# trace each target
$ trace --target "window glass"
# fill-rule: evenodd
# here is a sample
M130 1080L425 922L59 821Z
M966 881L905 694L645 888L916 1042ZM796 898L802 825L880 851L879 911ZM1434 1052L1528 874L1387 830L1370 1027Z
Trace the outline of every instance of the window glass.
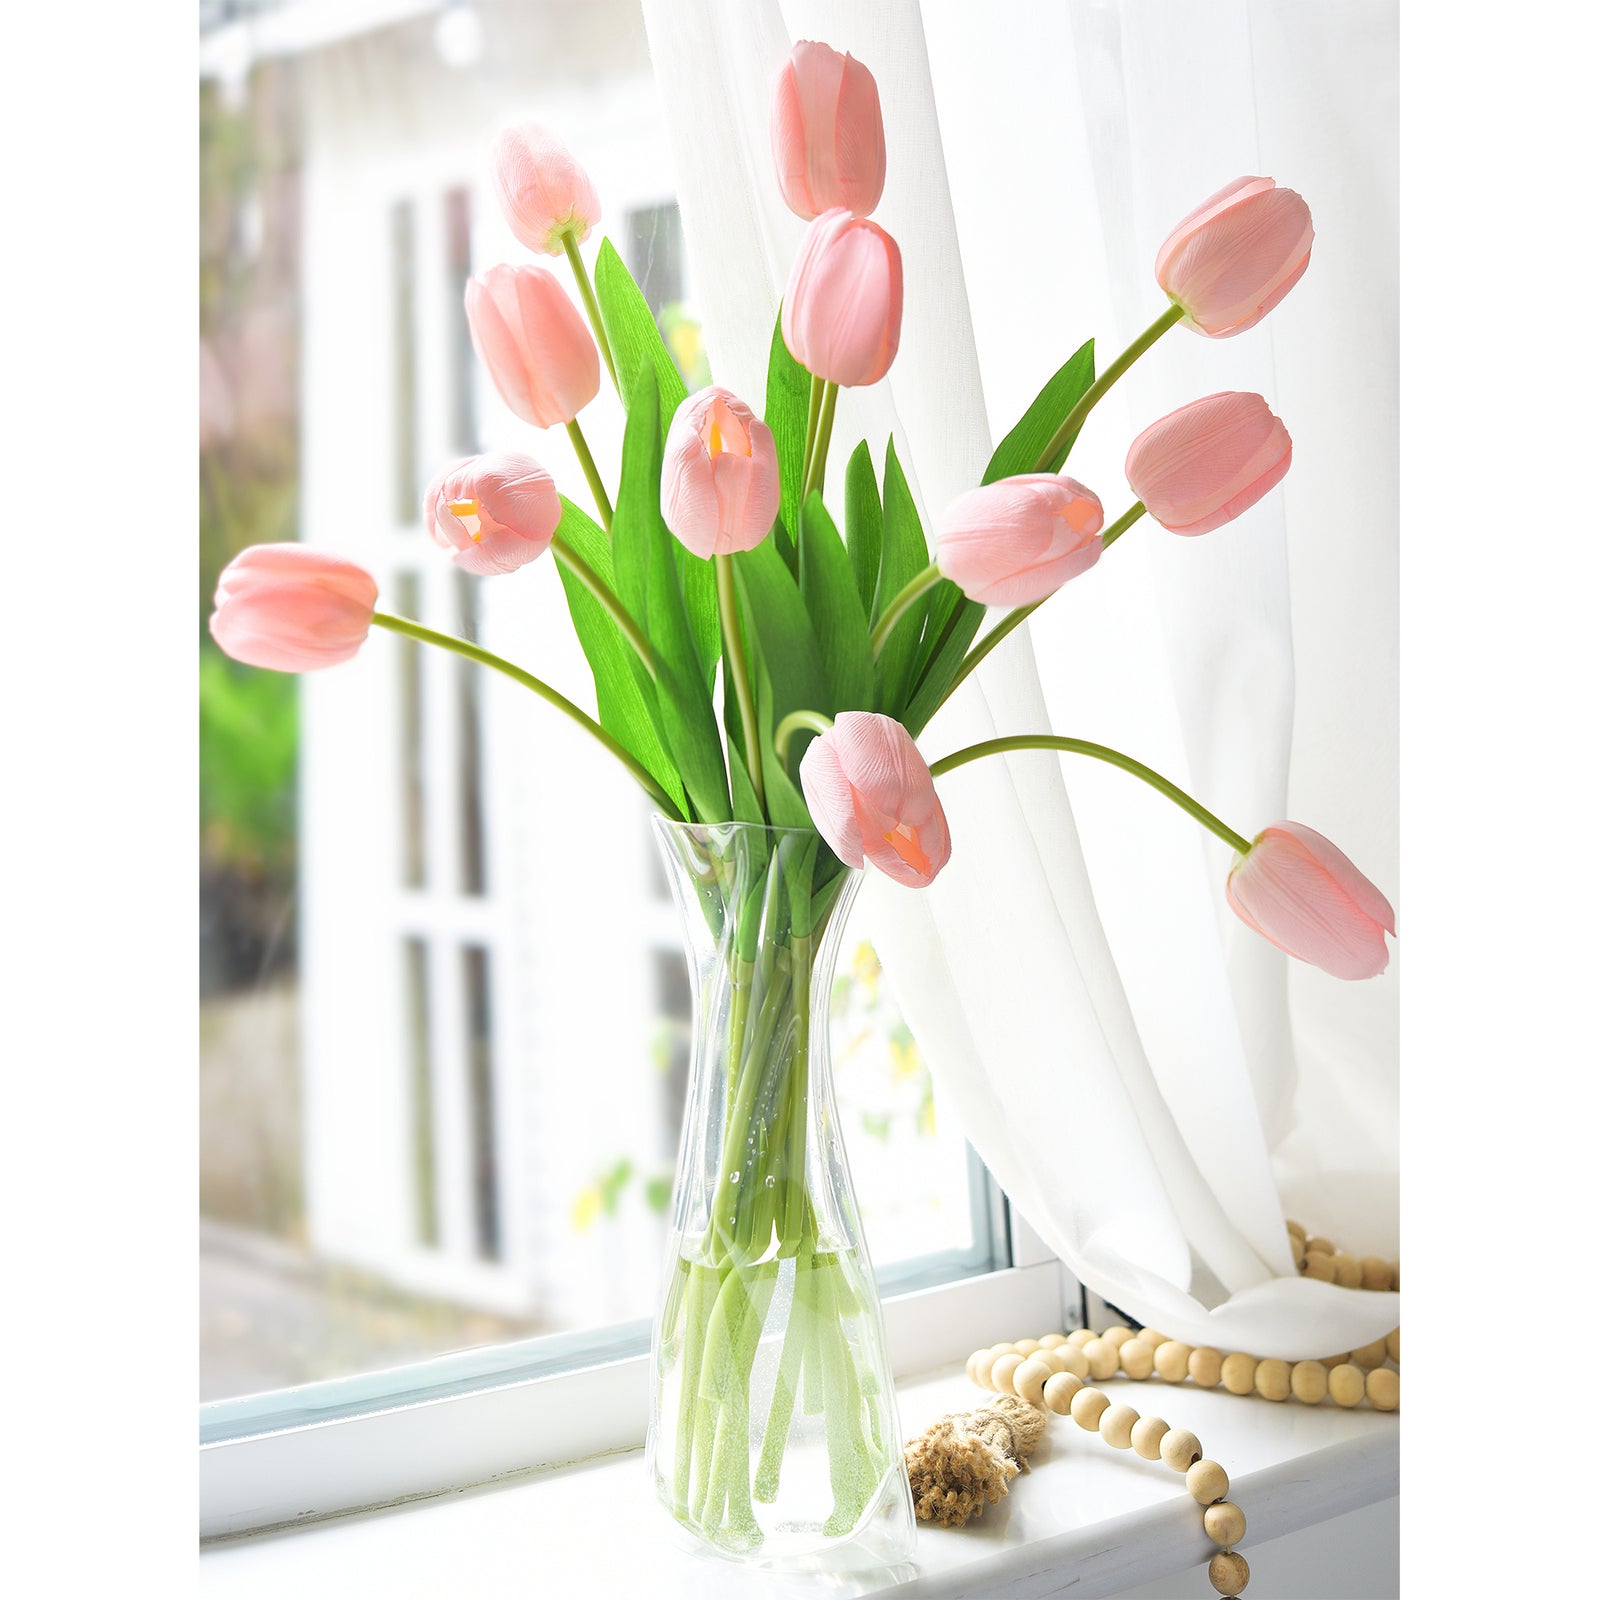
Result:
M691 387L710 381L642 25L632 0L466 5L395 22L366 7L361 32L312 27L302 6L202 10L200 391L201 1399L217 1400L377 1370L454 1350L627 1323L654 1309L689 1061L689 991L675 916L640 797L600 750L518 688L411 642L376 634L353 663L301 679L248 669L221 657L204 629L219 570L247 544L302 539L357 560L377 575L385 608L485 643L592 706L592 690L551 562L498 581L465 578L430 545L418 522L422 486L449 459L499 446L537 454L573 499L589 498L562 429L533 434L507 414L472 354L461 301L466 277L497 260L524 260L488 193L487 151L498 125L533 114L559 129L598 183L608 232L635 274ZM839 1099L870 1246L881 1269L945 1258L970 1271L987 1261L989 1228L963 1137L936 1106L930 1080L859 918L849 931L832 1005ZM614 481L621 413L604 391L584 421L603 472Z

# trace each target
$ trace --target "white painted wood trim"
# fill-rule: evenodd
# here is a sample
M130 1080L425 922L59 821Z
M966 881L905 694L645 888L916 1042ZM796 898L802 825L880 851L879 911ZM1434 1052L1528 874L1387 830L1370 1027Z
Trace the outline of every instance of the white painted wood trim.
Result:
M488 1385L467 1393L408 1404L405 1400L359 1414L200 1446L200 1531L202 1539L235 1535L371 1508L642 1445L650 1407L647 1355L543 1377ZM963 1359L972 1349L1015 1334L1017 1327L1048 1329L1059 1319L1062 1268L1053 1259L901 1295L884 1302L890 1362L898 1378Z

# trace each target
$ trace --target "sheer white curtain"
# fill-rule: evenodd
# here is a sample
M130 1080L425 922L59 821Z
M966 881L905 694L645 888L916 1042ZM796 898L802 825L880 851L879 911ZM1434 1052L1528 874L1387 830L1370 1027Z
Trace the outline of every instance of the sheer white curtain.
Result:
M991 8L907 0L644 0L709 350L719 380L759 402L773 316L802 227L780 202L766 145L767 87L792 38L821 38L858 56L877 76L887 129L889 180L876 218L900 241L906 264L905 328L890 378L841 404L835 451L894 433L927 522L980 475L991 446L1058 364L1092 333L1103 364L1161 309L1149 264L1170 223L1234 175L1266 172L1306 194L1319 232L1310 271L1259 329L1224 343L1173 331L1098 408L1072 460L1114 517L1130 500L1120 462L1134 431L1187 399L1230 387L1263 392L1294 434L1297 459L1284 488L1217 534L1181 541L1147 521L988 660L922 739L929 758L998 732L1065 731L1127 748L1193 790L1244 834L1289 815L1330 835L1395 899L1395 22L1392 4L1078 0ZM1285 1210L1358 1254L1397 1247L1395 977L1345 985L1283 957L1238 925L1221 898L1228 850L1131 778L1040 753L974 764L941 782L956 848L951 865L926 895L872 885L874 928L898 994L946 1101L1017 1206L1087 1284L1134 1315L1185 1339L1299 1359L1369 1341L1399 1322L1399 1299L1297 1279L1283 1237Z

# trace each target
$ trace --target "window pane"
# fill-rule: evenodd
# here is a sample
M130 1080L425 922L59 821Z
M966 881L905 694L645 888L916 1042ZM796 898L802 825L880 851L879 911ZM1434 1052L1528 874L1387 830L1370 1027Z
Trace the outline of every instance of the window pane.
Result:
M529 259L507 232L490 193L486 153L500 124L534 114L557 126L596 179L610 228L692 386L710 381L641 20L633 0L540 4L477 7L482 46L433 16L315 40L201 81L201 868L202 1398L217 1399L378 1370L454 1350L633 1323L654 1310L689 1062L688 977L644 802L605 753L531 696L448 655L376 631L354 662L298 679L239 667L217 654L203 626L220 567L247 544L300 538L358 561L378 576L383 607L482 642L592 705L592 687L551 562L491 581L460 574L421 531L420 488L442 464L478 449L531 451L577 501L588 497L562 429L536 434L510 418L472 353L461 302L466 277L494 261ZM943 1116L862 928L851 930L833 1005L840 1103L870 1245L880 1266L963 1253L969 1269L987 1259L988 1235L961 1135ZM621 412L606 391L584 417L595 456L612 476L621 445Z

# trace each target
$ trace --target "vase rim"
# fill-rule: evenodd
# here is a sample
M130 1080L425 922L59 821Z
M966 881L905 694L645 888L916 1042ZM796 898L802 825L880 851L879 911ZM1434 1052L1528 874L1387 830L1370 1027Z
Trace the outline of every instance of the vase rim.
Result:
M822 837L814 827L796 827L738 820L732 821L707 821L691 822L668 818L659 812L651 812L651 823L658 831L669 836L680 836L698 838L714 835L726 837L737 833L814 838Z

